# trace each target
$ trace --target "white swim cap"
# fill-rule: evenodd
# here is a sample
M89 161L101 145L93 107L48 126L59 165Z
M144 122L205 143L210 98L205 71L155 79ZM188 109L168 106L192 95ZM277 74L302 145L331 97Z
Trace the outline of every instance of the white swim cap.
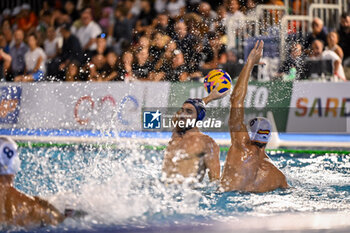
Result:
M0 137L0 175L15 175L20 169L21 162L18 155L17 148L17 144L11 139L7 137Z
M252 119L249 121L249 127L248 131L251 141L262 143L266 143L269 141L271 134L271 125L268 119L261 117L257 117Z

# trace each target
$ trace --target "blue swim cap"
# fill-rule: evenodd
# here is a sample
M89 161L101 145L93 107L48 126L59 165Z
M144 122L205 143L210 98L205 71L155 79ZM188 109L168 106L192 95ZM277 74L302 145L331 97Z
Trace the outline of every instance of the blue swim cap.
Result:
M188 103L192 104L195 108L197 113L197 121L202 121L204 118L206 113L205 104L202 99L196 98L189 98L183 103Z

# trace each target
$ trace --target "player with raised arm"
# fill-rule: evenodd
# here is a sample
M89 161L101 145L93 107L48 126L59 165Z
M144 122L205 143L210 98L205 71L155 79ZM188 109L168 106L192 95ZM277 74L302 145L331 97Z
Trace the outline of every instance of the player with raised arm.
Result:
M287 188L288 186L285 176L272 162L265 152L265 148L271 134L271 125L267 119L260 117L254 118L249 121L248 130L244 122L244 100L247 93L248 83L251 72L254 66L258 65L263 51L263 41L257 41L254 47L248 57L247 62L243 68L236 83L230 99L231 104L229 124L231 139L231 146L227 155L220 184L220 191L233 191L258 192L265 192L280 188Z

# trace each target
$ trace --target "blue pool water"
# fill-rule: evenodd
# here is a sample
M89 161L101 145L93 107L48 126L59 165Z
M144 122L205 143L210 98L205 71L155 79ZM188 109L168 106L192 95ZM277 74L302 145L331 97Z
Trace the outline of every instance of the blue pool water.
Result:
M271 159L286 175L291 188L286 190L281 190L260 194L234 192L224 193L217 193L215 185L208 182L207 177L202 184L195 188L183 185L165 187L160 181L163 151L154 151L137 147L132 147L117 149L100 148L85 146L69 146L59 148L53 147L48 148L26 147L21 147L19 151L22 162L22 169L16 178L15 184L17 188L31 195L38 195L48 199L62 211L66 208L82 209L88 212L88 216L77 220L69 219L57 228L46 228L39 231L88 230L111 229L123 231L130 228L145 229L150 226L154 227L173 226L187 227L191 226L204 227L213 223L230 221L234 219L250 216L273 216L289 213L319 213L332 212L350 214L350 155L334 155L286 154L278 153L270 154ZM223 165L227 152L221 152L220 158Z

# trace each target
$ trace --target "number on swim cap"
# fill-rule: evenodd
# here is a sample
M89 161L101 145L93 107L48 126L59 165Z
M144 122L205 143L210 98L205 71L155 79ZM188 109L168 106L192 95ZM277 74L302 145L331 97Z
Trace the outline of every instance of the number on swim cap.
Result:
M4 146L3 153L8 157L6 158L11 159L13 157L14 153L7 145L5 148Z

